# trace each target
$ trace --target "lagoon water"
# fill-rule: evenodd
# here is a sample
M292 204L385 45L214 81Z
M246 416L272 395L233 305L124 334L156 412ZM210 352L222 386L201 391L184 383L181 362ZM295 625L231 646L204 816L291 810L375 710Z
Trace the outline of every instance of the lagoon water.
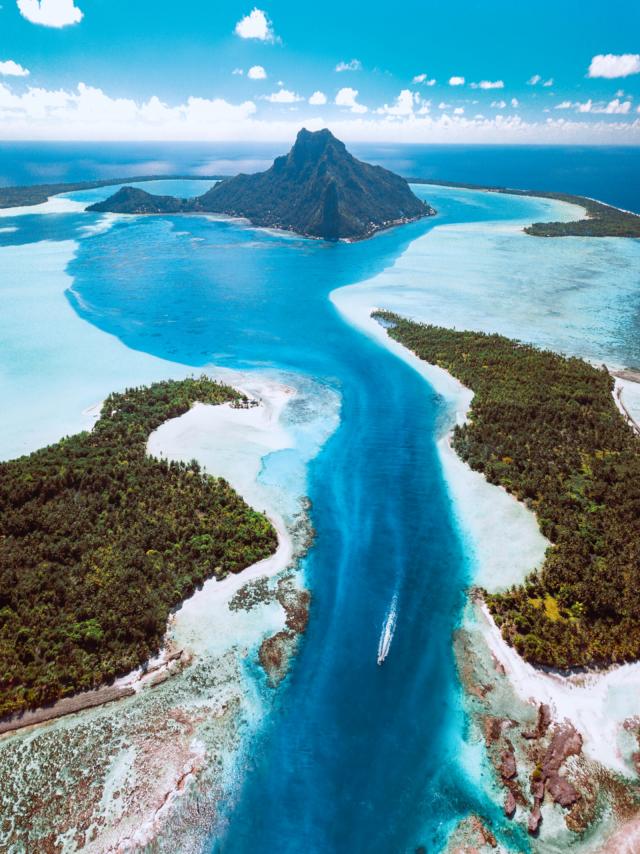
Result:
M446 405L410 366L360 331L355 322L366 308L382 305L436 323L492 330L619 365L640 365L640 241L537 240L521 234L522 222L573 216L571 208L542 200L422 187L415 190L434 204L440 215L353 245L329 245L204 217L104 217L83 213L80 204L52 213L6 211L0 223L0 327L3 349L0 391L13 404L0 425L0 454L8 458L87 424L85 410L112 389L213 366L280 376L308 390L297 403L333 429L338 405L340 423L304 472L317 538L304 563L305 580L313 596L310 623L294 667L251 746L237 787L219 806L220 822L211 832L210 851L229 853L369 852L439 851L456 819L473 810L485 817L508 850L528 851L528 839L501 818L481 756L471 754L465 743L465 720L450 642L474 568L463 530L458 528L434 442L448 422ZM275 454L264 462L262 478L285 481L302 457ZM397 619L383 667L377 665L378 643L393 602ZM265 695L271 691L251 657L246 674ZM163 184L154 189L190 195L200 184ZM292 427L309 422L309 414L291 405L287 416ZM70 201L85 204L113 190L69 194Z

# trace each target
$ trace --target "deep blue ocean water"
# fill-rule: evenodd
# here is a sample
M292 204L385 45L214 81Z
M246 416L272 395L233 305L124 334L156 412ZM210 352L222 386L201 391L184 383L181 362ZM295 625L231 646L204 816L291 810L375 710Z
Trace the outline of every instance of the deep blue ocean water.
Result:
M441 850L453 820L473 811L483 815L510 851L528 851L527 836L504 821L500 808L470 779L459 754L466 725L450 640L459 620L470 568L436 453L436 426L442 415L441 402L414 370L345 322L328 297L333 289L371 279L388 271L436 225L520 219L539 214L541 202L529 199L418 189L436 203L440 217L398 228L356 245L331 245L196 217L121 218L102 231L86 232L86 225L99 225L98 215L75 213L5 217L0 243L9 246L50 241L79 241L67 271L73 281L65 296L80 318L134 350L185 365L275 371L307 376L340 394L341 425L309 467L308 488L317 538L304 567L313 598L310 622L295 665L255 743L238 798L220 805L225 821L211 842L211 850L223 854L319 854L412 852L421 844L430 852ZM0 147L0 174L21 181L56 164L56 181L135 172L154 159L153 172L203 171L204 147L129 148L74 146L24 146L19 157ZM573 161L562 154L512 155L488 154L483 172L479 150L412 152L379 150L379 160L399 168L394 158L413 158L413 174L422 173L428 160L452 179L525 186ZM551 189L568 189L604 198L611 174L617 175L619 199L607 199L625 206L620 158L610 150L592 149L578 162L593 166L566 172L580 187L544 182ZM397 608L397 625L389 655L382 668L376 662L381 627L393 601ZM246 160L258 161L264 152L247 149Z
M358 157L384 166L405 176L518 188L561 191L590 196L620 207L640 212L640 147L590 146L400 145L353 143L349 147ZM288 144L223 143L51 143L0 142L0 185L75 181L152 174L186 174L211 175L258 171L267 168L275 157L288 149Z

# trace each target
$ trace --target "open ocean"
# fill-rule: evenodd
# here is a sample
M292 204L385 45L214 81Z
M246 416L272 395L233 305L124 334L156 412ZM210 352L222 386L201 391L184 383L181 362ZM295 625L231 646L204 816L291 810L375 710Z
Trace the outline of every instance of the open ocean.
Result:
M360 158L386 167L404 176L517 188L560 191L588 196L640 213L640 147L581 146L416 145L366 144L349 144L350 150ZM221 143L82 143L0 142L0 185L76 181L155 174L233 175L241 171L252 172L268 168L274 157L288 150L289 144Z

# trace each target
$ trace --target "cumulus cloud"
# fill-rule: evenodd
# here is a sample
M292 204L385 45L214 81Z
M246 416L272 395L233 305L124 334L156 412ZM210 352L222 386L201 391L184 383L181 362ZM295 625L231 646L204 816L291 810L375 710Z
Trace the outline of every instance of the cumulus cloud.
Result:
M342 61L337 64L335 68L335 72L356 71L361 70L362 66L361 62L357 59L352 59L351 61L347 62Z
M463 115L465 111L463 107L458 107L453 110L454 115L459 116Z
M235 34L244 39L255 39L269 42L275 41L275 36L271 22L265 12L255 7L249 14L241 19L235 26Z
M360 114L368 112L368 107L357 102L358 90L348 87L344 87L338 91L335 99L335 103L337 106L346 107L350 109L352 113Z
M553 85L554 81L554 79L552 78L550 78L548 79L542 83L543 87L550 87Z
M301 96L292 91L282 88L279 91L264 97L264 99L272 103L291 104L303 100Z
M505 109L507 105L505 101L503 100L498 100L491 102L491 108L501 109Z
M437 82L435 78L428 78L428 74L424 73L415 76L411 81L415 84L422 84L426 86L430 87L434 86Z
M630 113L632 105L631 100L622 101L616 97L607 103L601 102L594 102L591 98L584 102L579 102L563 101L554 108L560 110L564 110L573 109L580 113L608 114L609 115L626 115Z
M438 109L441 110L445 110L450 109L452 105L447 103L443 101L438 104Z
M327 98L325 94L320 90L316 90L310 97L307 102L312 105L325 105L327 102Z
M620 101L617 97L608 103L603 109L597 109L593 112L603 112L607 114L628 114L631 109L631 101Z
M484 90L499 89L504 88L504 82L501 80L493 81L483 80L477 83L474 82L470 84L471 88L475 89L479 88Z
M8 60L4 61L0 61L0 75L5 76L13 76L22 77L27 76L30 74L29 70L12 60Z
M244 70L241 68L234 68L232 72L232 75L242 76L244 74Z
M611 79L630 76L629 75L640 73L640 54L623 54L619 55L609 54L604 55L597 55L592 58L588 71L587 76L591 78L604 78Z
M408 89L403 89L397 97L393 105L385 105L376 111L379 114L383 114L391 116L407 116L413 114L414 104L419 104L420 96Z
M247 138L282 143L284 149L303 123L309 130L318 130L326 125L325 119L311 115L297 117L281 112L282 118L260 116L254 102L232 103L220 98L207 99L191 97L180 103L168 104L156 95L142 102L124 98L113 98L101 89L83 84L69 90L31 87L16 93L7 81L0 85L0 138L16 140L30 138L100 140L164 140L168 139L233 141ZM420 109L408 115L391 117L384 115L345 112L330 122L331 131L349 143L354 141L422 143L452 143L456 142L578 144L583 143L622 144L640 144L640 114L573 117L558 116L528 121L515 114L480 118L449 112L428 113L420 100ZM359 106L352 90L351 95L336 100ZM610 107L604 103L595 105L598 110Z
M513 97L515 98L512 98L510 103L512 108L516 108L519 106L519 102L517 98Z
M528 85L534 86L541 82L542 81L542 77L538 74L534 74L527 82Z
M254 65L248 70L247 75L249 79L258 80L267 79L267 74L263 66L258 65Z
M83 19L83 12L74 4L74 0L17 0L17 6L22 16L32 23L48 27L59 28L78 23Z
M459 86L464 85L465 81L465 78L461 76L452 76L449 80L449 85L452 86Z
M167 138L170 134L175 138L205 138L214 131L219 134L243 124L256 112L256 105L251 101L233 104L223 99L188 98L186 102L172 108L155 96L141 103L125 98L113 98L100 89L80 82L75 90L49 90L38 87L29 87L26 92L17 95L7 85L0 83L0 123L5 138L24 138L25 132L37 132L53 139L106 139Z

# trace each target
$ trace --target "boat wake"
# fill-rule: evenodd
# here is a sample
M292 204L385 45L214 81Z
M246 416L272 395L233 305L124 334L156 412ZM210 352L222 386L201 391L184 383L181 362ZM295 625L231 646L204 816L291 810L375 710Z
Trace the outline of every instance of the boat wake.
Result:
M382 665L388 654L395 631L397 615L397 594L394 594L390 607L386 615L381 634L378 647L377 664Z

